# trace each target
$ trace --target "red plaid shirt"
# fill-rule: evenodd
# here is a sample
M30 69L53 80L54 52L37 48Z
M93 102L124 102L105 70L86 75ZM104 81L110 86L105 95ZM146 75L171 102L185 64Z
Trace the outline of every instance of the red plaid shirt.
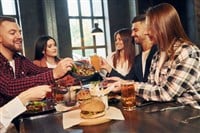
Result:
M30 60L25 57L21 55L17 54L14 55L15 65L15 77L14 74L13 69L10 65L7 59L0 53L0 106L4 105L6 103L21 92L30 88L34 86L46 84L53 84L55 81L53 77L53 73L51 69L43 68L38 67L31 62Z

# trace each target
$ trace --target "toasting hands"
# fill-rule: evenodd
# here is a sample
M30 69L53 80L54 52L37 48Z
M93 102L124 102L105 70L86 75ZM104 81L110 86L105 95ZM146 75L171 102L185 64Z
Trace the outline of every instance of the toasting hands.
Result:
M107 61L105 61L107 60L101 57L100 67L101 69L105 69L108 73L110 73L112 69L112 65L111 67Z
M67 58L69 57L65 58L58 63L57 67L53 69L53 73L54 79L58 79L64 76L67 72L71 70L73 65L73 59L71 58Z

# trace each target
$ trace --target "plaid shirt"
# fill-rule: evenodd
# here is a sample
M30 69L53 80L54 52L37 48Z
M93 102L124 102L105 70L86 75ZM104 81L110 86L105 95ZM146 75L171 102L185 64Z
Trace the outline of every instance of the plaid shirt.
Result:
M44 84L52 84L55 82L53 76L53 71L46 68L41 68L36 66L29 60L23 56L16 54L14 55L15 65L15 76L13 70L13 69L10 65L7 59L0 53L0 106L4 105L6 103L21 92L31 87Z
M180 44L175 51L175 53L174 60L172 61L168 59L166 61L163 65L160 71L159 76L159 80L156 84L155 79L155 72L157 68L157 63L159 60L159 52L156 53L152 61L150 72L147 83L137 83L136 93L145 99L149 101L149 100L154 101L174 101L174 100L184 104L188 104L194 107L200 108L198 102L200 102L200 51L197 47L193 45L189 45L185 43Z

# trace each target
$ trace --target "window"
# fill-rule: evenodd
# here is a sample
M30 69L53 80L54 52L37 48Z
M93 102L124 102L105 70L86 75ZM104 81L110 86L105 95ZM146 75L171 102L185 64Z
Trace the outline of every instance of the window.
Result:
M0 0L0 6L1 4L0 11L1 15L11 16L14 17L19 21L19 16L18 18L19 14L18 16L18 9L17 11L18 7L18 0Z
M5 15L16 15L16 11L15 2L14 0L1 0L2 10L2 14Z
M68 16L70 28L70 33L72 48L72 53L74 58L82 56L87 57L95 53L103 57L106 57L107 53L106 37L105 32L105 20L103 0L67 0L68 12ZM95 23L98 23L99 27L103 30L103 34L95 35L94 36L91 34L92 28L93 28Z
M18 0L0 0L0 15L5 16L10 16L16 18L20 26L21 24L21 23L19 15L19 8L18 10L19 5L18 7L19 3ZM24 50L24 48L22 49ZM24 51L22 52L24 53Z

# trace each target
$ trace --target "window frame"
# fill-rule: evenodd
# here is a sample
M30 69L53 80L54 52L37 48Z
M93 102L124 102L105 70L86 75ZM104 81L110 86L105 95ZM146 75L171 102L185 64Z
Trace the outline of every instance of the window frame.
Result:
M84 57L86 56L86 50L89 49L93 49L94 51L94 53L96 53L98 48L105 48L105 55L106 53L105 58L108 54L108 50L106 34L105 25L105 17L104 4L103 0L99 0L101 1L102 8L101 6L102 10L102 16L94 16L93 11L93 7L92 0L89 0L90 4L90 8L91 16L82 16L81 13L81 3L80 1L82 0L77 0L78 8L78 16L69 16L71 15L67 14L67 20L70 21L70 19L77 19L79 21L80 31L81 45L79 46L73 46L72 41L71 42L72 53L73 55L73 50L81 50L83 58ZM91 34L92 38L92 41L93 45L89 46L85 46L85 42L82 40L84 40L83 25L83 20L86 19L90 19L92 24L91 24L93 28L94 26L95 20L102 20L103 22L103 27L99 27L103 30L103 36L105 39L103 45L98 45L97 47L95 40L96 42L96 36L95 36ZM68 2L66 2L67 4L67 8L68 6ZM70 37L71 39L71 35L70 33ZM70 32L70 29L69 30ZM92 29L91 30L92 32Z

